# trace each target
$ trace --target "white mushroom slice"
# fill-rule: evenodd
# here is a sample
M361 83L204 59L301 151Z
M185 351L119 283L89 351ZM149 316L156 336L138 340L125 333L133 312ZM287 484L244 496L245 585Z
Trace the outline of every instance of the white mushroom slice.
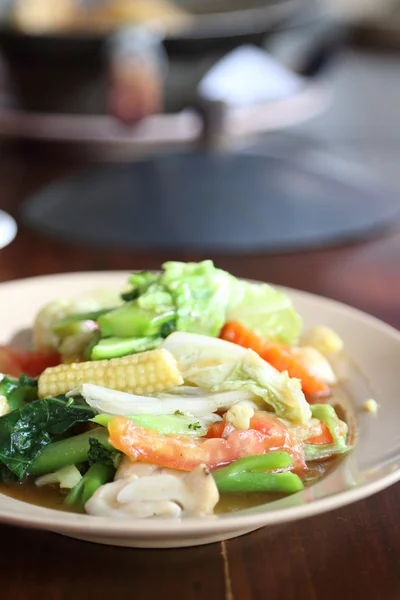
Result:
M100 516L112 516L122 518L147 518L153 516L173 517L186 516L203 516L212 514L213 510L219 499L219 493L213 477L204 465L200 465L188 473L171 469L167 469L136 463L129 465L123 462L118 471L115 481L100 487L86 504L86 511L90 514Z
M114 482L120 479L127 479L133 476L139 477L151 475L156 472L160 470L159 466L146 463L137 462L133 462L126 456L124 456L119 466L114 478Z
M181 507L176 503L169 501L153 501L151 502L138 500L122 504L118 502L118 494L133 479L139 480L138 476L132 476L131 478L118 480L100 487L85 505L86 512L92 515L119 518L147 518L155 516L166 517L179 517L182 511Z
M178 474L182 474L182 471L174 469L167 468L152 464L141 462L132 461L128 456L124 456L114 477L114 481L118 480L122 478L127 479L133 476L140 477L163 473Z

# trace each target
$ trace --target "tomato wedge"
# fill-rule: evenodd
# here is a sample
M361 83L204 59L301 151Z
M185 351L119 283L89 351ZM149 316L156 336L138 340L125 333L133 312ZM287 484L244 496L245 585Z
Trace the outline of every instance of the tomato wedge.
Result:
M264 432L254 429L242 430L235 430L228 434L226 438L195 438L184 435L160 435L158 432L140 427L125 417L116 417L110 420L108 426L111 444L133 460L151 463L166 467L189 471L201 464L205 465L211 470L226 465L245 456L257 455L278 450L287 450L293 457L295 470L302 470L305 466L304 454L302 447L284 424L271 415L269 429L263 419Z
M321 429L321 433L318 435L310 437L303 442L307 444L320 445L324 445L332 443L334 441L331 433L327 425L321 421L320 424Z
M59 354L33 350L32 351L13 348L9 346L0 346L0 372L11 376L18 377L23 373L31 377L35 377L39 375L48 367L60 364L61 359Z
M223 437L224 429L225 431L226 421L220 421L212 424L209 428L205 437L208 438L219 438Z

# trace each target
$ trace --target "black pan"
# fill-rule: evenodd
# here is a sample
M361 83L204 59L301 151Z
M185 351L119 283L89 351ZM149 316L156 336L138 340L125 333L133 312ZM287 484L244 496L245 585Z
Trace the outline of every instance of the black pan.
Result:
M166 43L173 42L177 44L183 42L196 41L200 47L202 43L217 43L227 39L263 35L281 26L296 17L313 4L316 0L175 0L175 4L182 6L188 13L188 17L181 23L174 28L170 27L166 34ZM20 41L36 43L38 46L42 44L57 44L68 43L72 45L104 40L105 34L94 31L86 31L32 34L22 32L9 26L4 22L0 27L0 36Z

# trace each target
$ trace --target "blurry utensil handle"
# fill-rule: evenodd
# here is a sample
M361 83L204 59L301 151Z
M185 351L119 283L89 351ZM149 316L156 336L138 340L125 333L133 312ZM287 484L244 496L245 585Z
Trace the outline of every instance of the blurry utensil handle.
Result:
M320 76L336 57L344 46L349 35L349 30L347 26L333 22L323 23L317 22L308 27L302 27L296 38L296 31L292 29L285 32L291 42L291 54L286 52L285 66L310 82ZM226 127L227 118L230 109L228 104L214 99L207 98L199 93L196 106L203 122L203 131L199 143L200 147L209 151L220 152L230 147ZM262 107L262 105L255 104L254 111Z
M165 79L168 71L168 59L162 44L164 38L156 28L148 27L128 27L121 29L111 36L107 47L108 55L108 105L110 114L125 124L134 124L149 115L163 112L163 92Z
M293 28L279 33L270 41L271 53L275 58L297 74L309 79L318 77L329 67L332 62L340 53L350 36L350 27L346 24L329 20L319 20L299 28Z

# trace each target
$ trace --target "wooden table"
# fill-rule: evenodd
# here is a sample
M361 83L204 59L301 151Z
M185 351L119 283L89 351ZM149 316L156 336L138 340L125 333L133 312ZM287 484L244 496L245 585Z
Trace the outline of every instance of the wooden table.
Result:
M238 539L197 548L162 550L123 549L90 544L52 534L0 526L1 557L0 562L1 598L9 600L63 600L131 598L137 600L157 598L191 600L262 600L346 600L360 597L366 600L398 600L400 596L400 483L370 498L333 512L302 521L263 529ZM400 327L400 231L395 230L371 241L340 248L280 256L211 256L220 266L238 276L265 280L310 291L343 301L371 313L395 326ZM203 256L188 252L184 256L103 250L70 246L42 239L21 228L16 241L0 253L0 279L4 281L22 277L61 272L112 269L158 268L165 259L200 260ZM1 207L16 215L20 199L40 185L70 170L75 165L56 156L52 158L7 148L3 151L0 162Z

